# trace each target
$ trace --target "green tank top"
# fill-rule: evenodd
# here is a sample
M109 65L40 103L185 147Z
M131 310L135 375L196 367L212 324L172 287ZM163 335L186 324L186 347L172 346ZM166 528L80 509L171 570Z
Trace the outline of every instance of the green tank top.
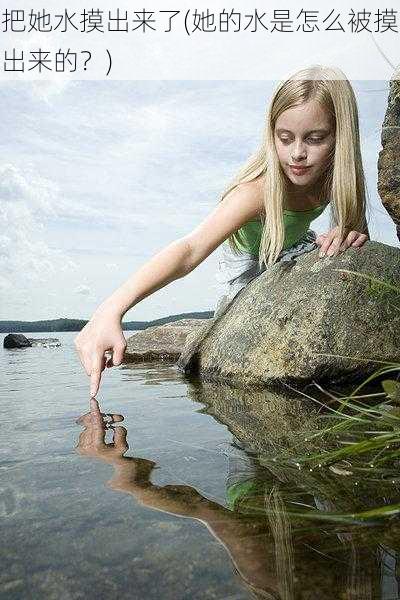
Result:
M326 203L311 209L303 211L284 210L283 214L285 235L283 247L284 250L292 246L303 237L309 228L310 223L320 215L328 204ZM235 240L239 249L250 253L258 257L261 240L262 230L262 223L260 219L255 220L251 220L246 223L232 235Z

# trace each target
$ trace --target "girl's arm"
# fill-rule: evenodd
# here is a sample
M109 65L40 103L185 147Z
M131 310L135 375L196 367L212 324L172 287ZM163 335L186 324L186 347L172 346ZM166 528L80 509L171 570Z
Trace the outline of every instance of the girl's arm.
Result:
M226 239L246 222L260 214L263 207L262 183L259 178L251 182L240 184L223 199L203 222L187 235L174 241L150 259L97 308L90 320L74 339L75 346L79 355L83 368L91 379L91 396L95 396L98 390L102 373L105 367L121 364L126 346L126 341L122 332L121 321L124 314L142 300L169 283L190 273ZM108 362L105 353L109 349L114 354Z

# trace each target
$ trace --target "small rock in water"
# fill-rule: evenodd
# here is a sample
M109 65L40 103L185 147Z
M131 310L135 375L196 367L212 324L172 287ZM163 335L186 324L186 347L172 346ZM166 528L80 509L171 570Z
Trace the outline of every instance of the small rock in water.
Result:
M10 333L4 338L3 343L3 348L20 348L29 347L32 345L28 338L27 338L22 334L16 334Z
M8 349L19 348L23 348L35 346L50 347L54 347L61 346L61 342L56 338L28 338L22 334L14 334L12 333L7 335L4 339L3 343L3 347Z

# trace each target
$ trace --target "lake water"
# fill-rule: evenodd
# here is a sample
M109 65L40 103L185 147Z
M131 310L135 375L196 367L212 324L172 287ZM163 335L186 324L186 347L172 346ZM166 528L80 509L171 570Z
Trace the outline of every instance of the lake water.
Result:
M113 424L104 425L95 408L89 406L89 379L83 371L73 345L74 332L24 333L33 338L58 337L61 347L0 350L2 377L0 391L3 412L0 464L1 565L0 598L92 599L203 599L236 600L255 598L309 599L374 598L393 600L399 598L397 548L400 538L397 518L368 524L305 519L285 515L285 505L312 508L322 513L354 512L379 504L398 501L397 488L364 486L362 474L357 481L326 472L315 474L274 469L267 454L291 437L291 430L302 425L298 404L283 404L280 397L187 380L170 364L120 365L104 372L98 399L101 412L115 417L104 417ZM248 504L239 504L244 493Z

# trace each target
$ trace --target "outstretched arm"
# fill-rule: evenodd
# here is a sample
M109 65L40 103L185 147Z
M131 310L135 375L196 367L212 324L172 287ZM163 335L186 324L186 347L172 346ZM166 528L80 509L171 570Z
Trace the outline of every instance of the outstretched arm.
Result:
M145 298L169 283L185 275L189 272L191 249L187 241L182 238L173 242L147 262L98 307L89 321L74 339L75 346L84 369L91 380L90 395L95 396L99 388L102 371L107 367L121 364L126 346L126 341L123 335L121 323L124 314L132 307ZM113 354L108 363L104 353L110 349Z
M124 314L143 299L175 280L184 276L192 271L214 251L227 237L260 212L262 205L262 186L260 181L255 181L239 185L224 198L203 222L187 235L171 243L148 261L98 307L90 320L74 339L75 346L84 369L91 380L90 395L95 396L98 391L102 373L105 367L121 364L126 346L126 341L122 332L121 322ZM108 351L112 351L112 359L108 359L104 354Z

